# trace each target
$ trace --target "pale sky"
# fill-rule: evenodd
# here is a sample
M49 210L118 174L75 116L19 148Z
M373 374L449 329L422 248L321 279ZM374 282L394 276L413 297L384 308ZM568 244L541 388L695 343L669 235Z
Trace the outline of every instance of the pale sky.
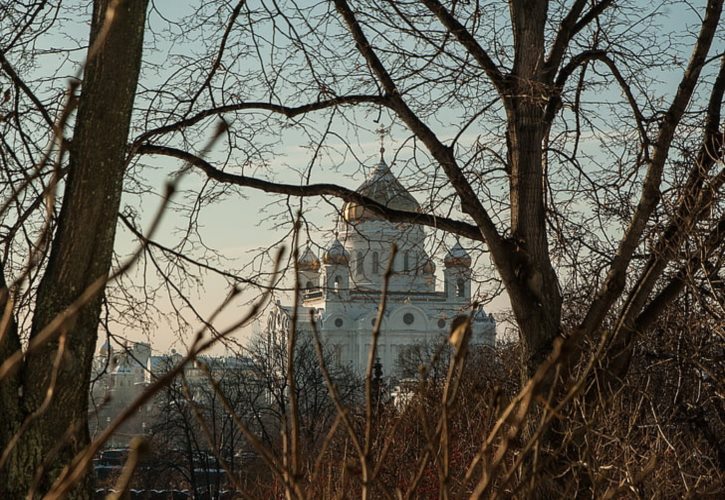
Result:
M255 250L275 243L284 235L277 228L278 220L269 220L266 214L279 211L282 207L269 208L271 196L249 189L244 189L204 208L199 215L200 229L206 245L224 256L231 267L243 267L256 254ZM377 113L358 112L356 124L339 124L341 134L349 141L350 149L344 155L342 147L320 158L311 174L310 182L336 182L351 189L362 183L365 173L378 159L379 142L374 132L380 125L391 128L385 139L386 158L396 175L405 177L411 150L408 146L401 148L410 135L384 112L380 123L376 123ZM310 159L310 150L305 147L306 139L294 129L281 134L281 142L274 145L274 154L269 157L268 171L274 173L274 180L297 184ZM157 304L163 316L148 335L116 325L114 333L132 340L150 340L157 351L164 351L172 347L182 351L189 338L181 339L170 334L173 314L169 304L162 301ZM223 279L208 277L189 287L189 298L202 314L209 314L228 292ZM47 34L38 42L41 48L55 49L76 45L86 37L88 16L78 15L65 25L63 33L53 32ZM149 23L157 28L166 26L162 18L177 19L190 12L191 2L172 0L156 0L149 16ZM322 229L314 234L316 244L323 245L330 241L335 222L333 207L324 203L317 203L317 207L305 212L306 217ZM195 50L194 42L172 49L149 34L146 40L147 50L144 57L149 62L163 62L171 55ZM143 170L149 185L159 192L168 176L179 166L168 160L157 157L144 159L158 170ZM180 228L186 224L175 209L165 215L157 240L171 246L178 240ZM126 195L122 203L140 211L140 222L147 224L159 202L156 197L147 194L143 196ZM245 310L245 302L253 298L254 293L247 292L228 308L219 321L220 327L236 320ZM139 90L153 89L171 72L176 70L172 64L156 72L146 71ZM663 20L666 29L669 23L680 28L693 20L693 12L669 12ZM455 122L455 113L440 113L443 121L429 123L444 138L451 138L457 131L446 129L445 121ZM58 65L61 56L52 50L40 60L39 74L46 73ZM128 231L119 226L116 248L120 254L127 254L131 248ZM486 307L488 312L501 313L508 308L507 297L499 296ZM202 178L193 174L183 180L181 189L192 189L199 186ZM661 73L664 89L669 91L679 72ZM483 131L473 128L461 139L460 144L472 144ZM71 75L75 67L72 61L65 64L59 74ZM251 326L238 335L243 338L253 332ZM76 63L83 57L80 51L71 55ZM216 150L207 156L212 162L219 158ZM481 270L489 263L484 256L480 262ZM139 280L141 271L137 269L131 277ZM499 334L503 334L506 326L499 322ZM333 205L339 208L341 201L333 200ZM438 254L438 270L442 268ZM334 145L334 137L327 142ZM268 175L261 171L256 175ZM454 240L447 238L448 245Z

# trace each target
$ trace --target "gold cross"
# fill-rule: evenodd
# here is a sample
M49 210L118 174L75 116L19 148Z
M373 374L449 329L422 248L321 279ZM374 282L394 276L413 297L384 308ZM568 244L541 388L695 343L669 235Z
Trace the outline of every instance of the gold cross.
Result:
M379 128L375 131L378 133L380 142L380 149L381 161L383 161L383 157L385 150L384 145L384 141L386 132L386 128L381 124Z

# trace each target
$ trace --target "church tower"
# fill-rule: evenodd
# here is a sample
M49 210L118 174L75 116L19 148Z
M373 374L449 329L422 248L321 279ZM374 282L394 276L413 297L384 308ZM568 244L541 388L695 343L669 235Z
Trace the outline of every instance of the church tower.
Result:
M327 302L343 302L349 299L350 286L349 253L336 237L331 245L327 248L323 256L323 260L325 271L325 284L324 297Z
M466 304L470 303L471 295L471 269L472 260L470 256L460 244L460 242L457 242L449 251L444 259L445 268L443 272L444 276L444 288L447 298L451 301L457 303Z
M312 249L308 246L299 258L297 267L298 271L298 280L301 291L306 294L312 293L320 288L320 272L321 264L319 259L315 254Z

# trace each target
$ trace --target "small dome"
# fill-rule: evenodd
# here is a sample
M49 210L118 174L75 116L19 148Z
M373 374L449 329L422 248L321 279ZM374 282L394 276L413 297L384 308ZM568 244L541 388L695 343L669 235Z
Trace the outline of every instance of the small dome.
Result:
M108 340L106 340L101 346L99 349L99 354L103 356L107 356L112 350Z
M298 269L301 271L311 271L315 272L319 271L321 263L319 259L309 246L308 246L303 253L299 258L298 263Z
M460 242L456 242L456 243L449 251L444 260L445 267L470 267L472 262L470 255L466 251L460 244Z
M434 274L436 270L436 266L431 258L427 258L423 265L422 271L426 274Z
M327 248L323 257L324 264L330 264L347 265L349 262L349 253L340 242L337 237L332 244Z
M473 320L476 322L483 322L492 321L492 318L490 314L486 314L482 306L479 305L476 311L473 316Z

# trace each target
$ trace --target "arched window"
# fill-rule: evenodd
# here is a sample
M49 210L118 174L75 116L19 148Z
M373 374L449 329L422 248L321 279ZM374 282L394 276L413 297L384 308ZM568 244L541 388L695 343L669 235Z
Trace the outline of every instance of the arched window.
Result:
M339 293L340 291L342 280L342 279L339 275L335 277L333 286L335 293Z
M373 252L372 261L372 268L373 274L379 274L380 272L380 267L379 256L378 252Z
M404 254L403 270L407 272L408 271L410 270L410 262L409 253L407 250Z
M358 275L360 275L364 274L364 260L363 253L361 252L357 252L356 267L356 271Z
M312 282L313 281L307 281L305 287L308 290L310 290L315 287L314 286Z
M465 295L465 282L464 280L459 278L457 281L456 286L456 293L457 297L464 297Z

